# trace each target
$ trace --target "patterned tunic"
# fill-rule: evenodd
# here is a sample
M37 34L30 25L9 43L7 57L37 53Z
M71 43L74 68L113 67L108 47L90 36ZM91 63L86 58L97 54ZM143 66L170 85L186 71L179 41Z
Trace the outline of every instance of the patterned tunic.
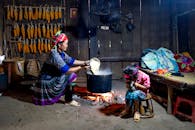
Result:
M149 75L145 73L142 71L138 71L138 76L136 82L146 87L147 88L147 92L144 93L147 93L149 92L150 83L150 79Z
M48 59L44 64L41 71L40 78L39 82L36 85L33 90L34 90L33 100L36 105L47 105L52 104L57 102L62 95L64 95L64 91L67 85L71 85L69 84L76 78L76 74L74 73L67 75L66 73L73 64L75 60L75 59L71 57L67 54L65 52L61 53L58 52L57 49L52 49Z

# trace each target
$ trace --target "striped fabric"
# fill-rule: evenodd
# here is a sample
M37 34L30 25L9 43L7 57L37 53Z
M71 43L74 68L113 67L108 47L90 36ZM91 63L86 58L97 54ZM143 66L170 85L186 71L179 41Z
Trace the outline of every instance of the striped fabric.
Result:
M77 77L75 73L70 74L72 75L65 75L65 74L59 77L52 77L47 75L43 75L36 86L33 90L34 90L33 100L36 105L49 105L58 102L60 97L64 95L64 92L67 85L71 85L69 84Z

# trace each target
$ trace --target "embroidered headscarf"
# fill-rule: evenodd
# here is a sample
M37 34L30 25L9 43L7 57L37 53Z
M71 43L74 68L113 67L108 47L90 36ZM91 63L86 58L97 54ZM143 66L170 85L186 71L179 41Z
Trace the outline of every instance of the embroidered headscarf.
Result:
M64 33L58 32L57 31L56 35L53 36L53 44L52 42L53 46L54 46L61 42L63 42L67 40L68 40L68 38Z

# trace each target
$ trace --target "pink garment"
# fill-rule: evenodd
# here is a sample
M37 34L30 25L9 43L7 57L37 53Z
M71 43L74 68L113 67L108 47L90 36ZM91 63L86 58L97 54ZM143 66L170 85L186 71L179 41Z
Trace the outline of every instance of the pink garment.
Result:
M148 75L142 71L139 70L137 75L138 75L136 82L142 85L143 85L148 88L147 92L149 92L150 84L150 79L149 75Z

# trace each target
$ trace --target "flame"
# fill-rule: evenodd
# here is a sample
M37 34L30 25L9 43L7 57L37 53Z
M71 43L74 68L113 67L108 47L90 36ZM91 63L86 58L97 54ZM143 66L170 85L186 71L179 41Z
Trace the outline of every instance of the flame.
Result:
M116 95L118 94L115 94L115 92L110 91L112 92L100 93L94 93L87 91L87 88L85 87L80 87L76 86L78 87L74 87L74 91L78 96L79 94L82 98L95 102L92 104L96 105L95 104L107 103L110 104L118 102L116 101L116 97L120 97ZM120 100L120 103L123 103L123 101L121 102Z
M108 93L91 93L91 95L84 96L84 98L95 102L101 102L112 103L114 99L114 93L110 92L106 92Z

